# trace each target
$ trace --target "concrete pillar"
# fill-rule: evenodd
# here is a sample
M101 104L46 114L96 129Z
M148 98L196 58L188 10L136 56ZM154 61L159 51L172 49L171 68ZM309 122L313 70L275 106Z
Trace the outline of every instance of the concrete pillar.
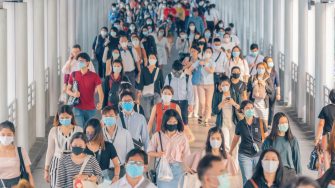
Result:
M34 0L33 4L34 30L34 70L36 85L36 123L36 137L45 137L45 122L46 124L45 116L39 113L45 111L45 72L44 53L45 49L44 40L44 0Z
M273 7L273 0L264 0L264 51L266 52L265 55L269 55L269 48L273 43L272 44L273 38L273 13L272 15Z
M243 9L243 28L242 39L241 43L242 49L245 54L247 54L248 50L248 38L247 40L248 34L247 34L249 31L249 1L246 1L242 3Z
M282 20L283 18L282 13L283 9L282 4L282 0L275 0L273 6L273 23L276 23L274 24L273 25L273 31L275 31L273 37L273 54L272 54L274 61L279 61L279 55L281 47L281 42L283 39L283 34L281 31L282 27L283 29ZM286 24L287 22L289 20L286 20ZM286 63L290 63L292 62L288 62ZM288 80L287 78L284 80ZM292 32L291 30L288 31ZM292 17L291 18L292 20Z
M58 109L58 101L60 92L60 88L58 72L57 51L57 41L58 37L57 32L57 0L47 0L47 31L46 35L47 41L47 57L49 69L49 79L50 77L49 86L49 95L50 109L49 107L50 116L54 116L56 113Z
M8 112L7 83L7 62L8 64L7 57L7 10L5 9L1 9L0 7L0 62L1 66L0 73L0 82L2 86L3 92L1 92L0 97L0 122L2 122L8 119Z
M68 49L71 49L72 47L76 42L76 8L76 0L68 0Z
M88 0L82 0L81 8L82 10L81 14L83 22L82 20L82 27L81 29L83 38L82 45L83 51L87 51L88 41L88 29L87 31L88 26L87 19L88 21L88 16L86 11L87 11L88 4ZM99 5L101 3L100 1Z
M333 85L334 55L334 3L316 3L316 18L315 23L316 23L315 27L316 31L315 35L316 39L315 50L316 50L315 59L315 85L316 89L315 104L315 116L316 118L324 104L325 106L324 102L325 94L323 86L325 86L332 89ZM315 124L317 127L317 117Z
M16 67L15 81L15 85L17 106L16 113L17 111L16 134L17 144L23 147L29 151L29 136L27 133L29 132L28 109L28 66L27 61L28 57L27 52L28 52L27 33L27 3L8 2L4 2L3 7L7 9L8 13L8 20L11 20L14 27L14 30L6 30L12 32L14 36L15 41L12 41L11 50L15 51L15 56L14 63Z
M68 58L68 51L69 53L68 44L68 0L59 0L59 16L58 14L59 22L59 58L61 67L63 66ZM63 76L61 76L61 82L60 84L62 90L63 88Z
M79 32L80 31L82 30L82 26L81 28L82 22L82 17L81 13L83 10L81 8L82 0L76 0L76 9L75 13L76 13L75 19L76 17L75 23L76 27L75 25L75 30L78 31L77 33L76 31L76 42L81 45L82 45L83 38L82 36L82 32Z

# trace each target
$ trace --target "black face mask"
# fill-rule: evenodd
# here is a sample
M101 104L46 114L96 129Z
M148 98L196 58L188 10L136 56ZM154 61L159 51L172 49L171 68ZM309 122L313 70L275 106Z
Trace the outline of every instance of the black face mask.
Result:
M85 149L80 147L72 147L72 153L76 155L79 155L83 153Z
M233 73L232 76L232 78L236 79L240 78L240 73Z
M178 128L178 124L167 124L166 129L167 131L172 132L177 130Z

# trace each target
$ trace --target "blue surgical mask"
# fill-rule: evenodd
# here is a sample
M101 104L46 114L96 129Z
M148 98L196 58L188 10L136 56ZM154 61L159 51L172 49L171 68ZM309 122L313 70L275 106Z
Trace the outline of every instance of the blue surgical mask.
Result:
M148 32L147 31L143 31L142 33L144 36L148 36Z
M256 52L252 51L251 54L254 58L255 57L258 55L258 51L254 51Z
M240 52L232 52L232 56L235 57L239 57L240 56Z
M205 38L209 38L211 35L211 33L209 32L205 32Z
M80 70L81 69L82 69L86 67L86 63L82 61L79 61L79 66L78 64Z
M224 174L217 177L217 178L219 182L219 184L218 188L229 188L230 186L229 181L230 183L229 177L226 175Z
M144 166L140 166L135 164L127 164L126 166L126 170L127 176L128 174L131 178L135 178L143 175L144 170Z
M264 74L265 73L265 69L261 68L263 69L257 69L257 73L260 74Z
M133 111L134 103L132 102L122 102L121 105L123 110L127 112L132 112Z
M282 124L278 124L278 130L282 132L287 132L287 131L289 127L288 123L284 123Z
M114 117L103 117L102 120L106 126L112 126L116 124L116 118Z
M327 187L328 188L335 188L335 185L333 185L329 183Z
M246 118L252 118L254 115L254 109L248 109L247 111L246 109L244 113Z
M71 118L66 119L66 118L62 119L59 119L59 123L64 126L68 126L71 125Z

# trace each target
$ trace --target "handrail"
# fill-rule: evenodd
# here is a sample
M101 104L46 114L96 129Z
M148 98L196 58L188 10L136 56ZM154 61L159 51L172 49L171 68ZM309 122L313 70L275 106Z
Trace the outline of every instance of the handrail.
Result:
M16 99L15 99L9 104L8 109L8 120L14 123L15 127L16 125L16 119L17 115L16 111L17 107Z
M37 82L33 81L32 83L28 85L28 110L29 110L35 105L36 95L36 87L35 83Z

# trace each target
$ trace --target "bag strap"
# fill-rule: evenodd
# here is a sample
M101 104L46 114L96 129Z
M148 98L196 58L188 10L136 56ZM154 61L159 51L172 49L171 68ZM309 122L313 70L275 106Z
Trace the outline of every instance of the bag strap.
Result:
M4 188L6 187L2 179L0 179L1 183Z
M97 35L96 39L96 43L94 51L96 51L97 47L98 47L99 35Z
M254 180L254 179L251 178L250 181L252 184L254 188L258 188L258 186Z
M159 68L156 68L154 79L154 83L153 81L154 84L158 76L159 70Z
M119 114L123 128L126 129L127 129L126 126L123 114L121 111Z
M24 160L22 154L22 149L23 148L19 147L17 148L20 161L20 170L22 174L22 171L26 172L26 170Z
M169 87L171 85L172 75L170 72L168 75Z
M144 187L142 188L148 187L151 183L148 179L144 177L144 180L136 187Z
M217 62L220 57L222 52L220 51L219 55L218 56L215 61L215 64Z
M136 63L132 49L132 47L128 46L128 49L130 53L134 63L135 68L136 70Z
M260 126L261 135L262 139L262 144L264 142L265 136L263 124L263 120L259 118L258 118Z
M159 132L159 138L161 149L162 152L164 152L162 143L161 132L159 130L158 134Z
M91 157L90 155L87 155L82 165L80 170L79 175L83 175L82 174L87 164Z

